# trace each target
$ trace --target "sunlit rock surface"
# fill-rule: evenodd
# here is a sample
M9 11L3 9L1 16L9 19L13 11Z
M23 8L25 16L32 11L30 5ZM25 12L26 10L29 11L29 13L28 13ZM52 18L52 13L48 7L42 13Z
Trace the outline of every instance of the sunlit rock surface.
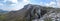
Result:
M50 11L49 12L44 15L44 16L39 19L33 20L31 21L60 21L60 12L54 11L56 12Z

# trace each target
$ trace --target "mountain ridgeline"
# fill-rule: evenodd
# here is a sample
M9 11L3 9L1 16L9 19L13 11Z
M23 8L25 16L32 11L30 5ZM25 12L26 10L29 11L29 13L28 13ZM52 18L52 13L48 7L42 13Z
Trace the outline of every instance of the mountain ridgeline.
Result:
M28 4L29 5L25 5L24 8L20 9L22 10L15 11L11 11L8 13L3 15L6 17L2 20L0 21L31 21L36 19L40 19L40 18L44 16L42 15L44 15L51 10L53 11L57 10L59 12L57 9L59 8L55 8L43 6L38 5Z

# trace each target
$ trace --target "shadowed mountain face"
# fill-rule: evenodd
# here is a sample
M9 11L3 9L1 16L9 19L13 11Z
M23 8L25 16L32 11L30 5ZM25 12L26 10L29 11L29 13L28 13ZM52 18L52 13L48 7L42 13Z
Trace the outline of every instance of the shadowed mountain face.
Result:
M47 10L44 8L42 8L44 7L39 5L35 5L27 4L29 5L25 5L23 9L16 11L12 11L7 14L5 21L31 21L35 19L40 19L46 12L47 14Z

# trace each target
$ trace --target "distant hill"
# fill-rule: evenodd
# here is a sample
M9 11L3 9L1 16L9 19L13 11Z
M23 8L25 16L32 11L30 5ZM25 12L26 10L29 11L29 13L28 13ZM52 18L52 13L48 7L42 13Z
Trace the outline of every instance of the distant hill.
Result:
M7 11L0 9L0 13L7 13L9 11Z

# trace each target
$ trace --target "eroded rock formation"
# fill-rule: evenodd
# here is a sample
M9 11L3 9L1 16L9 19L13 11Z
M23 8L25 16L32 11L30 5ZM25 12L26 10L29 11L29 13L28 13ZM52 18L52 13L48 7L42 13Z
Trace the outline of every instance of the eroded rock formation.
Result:
M30 21L36 19L41 19L39 18L43 17L43 15L47 13L46 7L45 9L43 6L38 5L34 5L28 4L29 5L25 5L23 9L16 11L12 11L8 13L6 17L6 21Z

